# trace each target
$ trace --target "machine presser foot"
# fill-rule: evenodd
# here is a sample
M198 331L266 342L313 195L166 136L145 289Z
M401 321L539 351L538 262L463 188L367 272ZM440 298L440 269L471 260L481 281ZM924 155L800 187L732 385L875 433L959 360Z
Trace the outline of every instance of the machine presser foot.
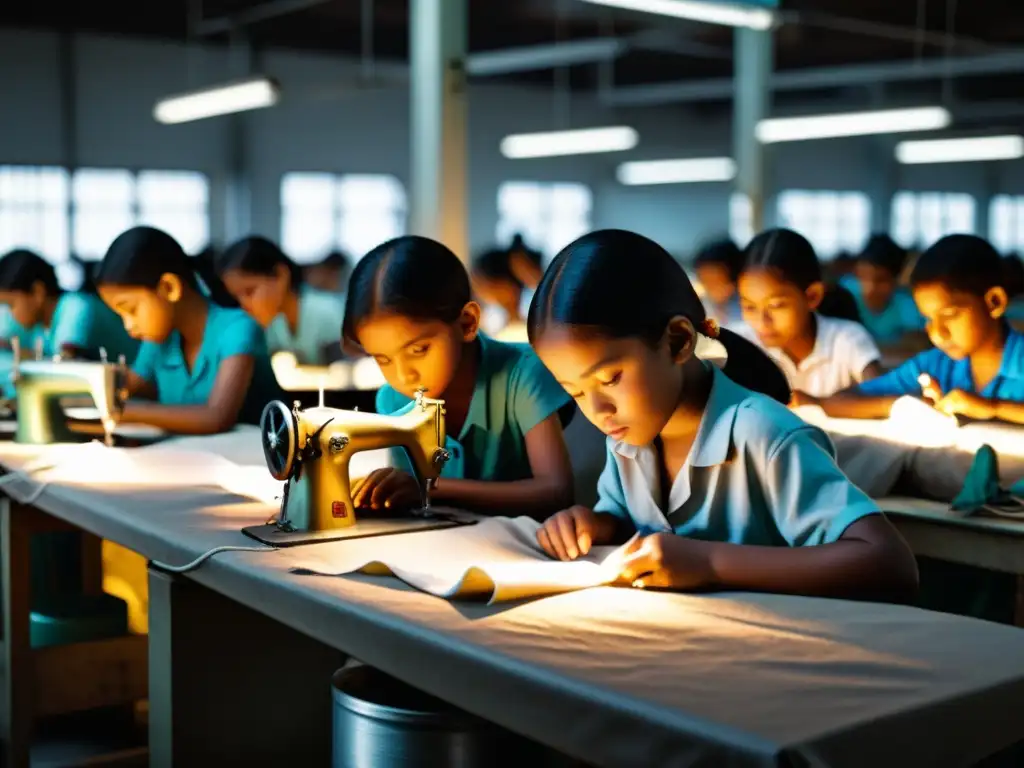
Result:
M461 511L444 507L431 507L398 517L386 517L364 516L353 525L337 529L318 531L284 531L276 522L243 528L242 533L266 545L282 548L310 544L434 530L474 524L477 520L473 516Z

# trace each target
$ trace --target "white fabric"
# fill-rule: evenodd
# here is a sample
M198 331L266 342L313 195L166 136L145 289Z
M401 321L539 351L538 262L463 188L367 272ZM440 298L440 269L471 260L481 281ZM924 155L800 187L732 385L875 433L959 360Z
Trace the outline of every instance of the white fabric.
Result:
M373 560L367 559L365 548L353 548L350 542L319 545L308 550L309 555L295 565L293 572L314 575L340 576L359 572L374 575L393 575L417 589L445 599L486 599L488 604L512 600L540 597L608 584L617 579L619 550L613 547L595 547L586 557L570 562L554 561L537 545L536 536L540 524L527 517L486 519L472 526L375 538Z
M817 335L814 347L810 355L797 365L783 352L776 348L764 348L785 374L792 389L817 397L828 397L860 382L864 369L871 363L880 360L881 354L874 340L866 329L857 322L817 315Z

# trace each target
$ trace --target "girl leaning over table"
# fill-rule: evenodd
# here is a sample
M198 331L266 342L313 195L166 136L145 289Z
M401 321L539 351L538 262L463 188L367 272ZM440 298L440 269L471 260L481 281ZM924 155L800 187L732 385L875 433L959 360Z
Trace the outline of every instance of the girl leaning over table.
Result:
M634 586L689 590L738 589L823 596L901 601L910 599L917 587L917 569L912 553L872 500L852 485L837 467L831 443L822 431L806 424L786 408L790 392L781 371L755 346L711 322L682 268L663 248L638 234L615 230L590 233L565 248L548 269L534 296L528 319L529 335L539 357L591 421L607 434L607 460L594 510L575 506L549 517L537 535L540 545L553 557L570 561L594 547L635 536L625 546L620 578ZM708 337L719 341L728 357L723 371L697 357L698 344Z

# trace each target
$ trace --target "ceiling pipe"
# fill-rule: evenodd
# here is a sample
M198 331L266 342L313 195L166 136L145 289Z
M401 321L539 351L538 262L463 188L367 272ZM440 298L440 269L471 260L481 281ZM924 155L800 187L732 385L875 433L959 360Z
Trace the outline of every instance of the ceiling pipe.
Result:
M867 85L882 82L907 82L949 77L1018 73L1024 70L1024 51L1011 52L947 60L943 58L927 59L923 61L902 61L873 64L801 69L774 73L770 79L770 87L775 91L793 91ZM602 96L602 100L607 106L620 107L654 106L662 104L732 99L734 95L734 83L732 78L718 78L706 80L683 81L644 85L618 87Z

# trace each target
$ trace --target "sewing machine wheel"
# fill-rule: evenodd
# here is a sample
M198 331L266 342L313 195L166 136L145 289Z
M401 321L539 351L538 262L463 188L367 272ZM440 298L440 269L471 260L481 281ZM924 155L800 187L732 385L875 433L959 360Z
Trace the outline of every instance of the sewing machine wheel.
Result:
M283 481L289 478L293 470L298 450L298 426L293 412L281 401L271 401L265 408L261 417L260 427L262 444L269 471L276 480Z

